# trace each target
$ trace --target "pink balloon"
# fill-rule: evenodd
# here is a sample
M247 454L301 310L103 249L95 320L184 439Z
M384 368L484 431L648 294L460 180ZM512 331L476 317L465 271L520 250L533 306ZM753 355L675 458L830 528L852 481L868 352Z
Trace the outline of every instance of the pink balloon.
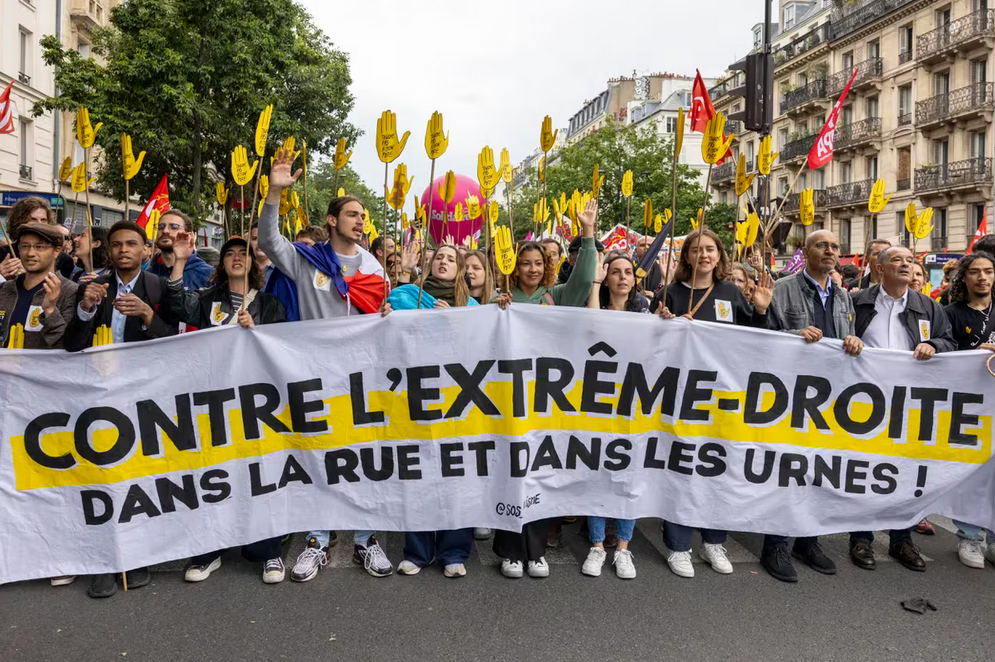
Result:
M475 179L464 175L456 175L456 187L455 196L452 203L445 205L438 192L439 188L445 181L444 175L435 180L431 185L434 191L434 199L432 203L432 208L429 212L429 235L437 245L443 243L443 236L444 218L449 218L445 228L445 234L453 237L456 244L460 245L466 237L473 235L482 229L484 216L483 201L478 184ZM472 220L465 218L467 211L466 199L472 195L476 196L481 206L481 213L477 218ZM463 202L464 214L464 219L455 220L455 207L458 202ZM427 209L430 199L430 191L427 187L419 200Z

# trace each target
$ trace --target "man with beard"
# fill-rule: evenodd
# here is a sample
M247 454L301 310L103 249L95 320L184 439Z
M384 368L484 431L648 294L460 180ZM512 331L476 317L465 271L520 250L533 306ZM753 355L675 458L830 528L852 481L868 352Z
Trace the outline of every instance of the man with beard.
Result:
M193 223L191 218L181 211L172 209L162 215L157 229L155 246L159 251L158 256L154 256L148 268L149 273L168 279L176 260L173 251L173 246L177 236L181 232L193 233ZM205 287L213 270L211 266L194 253L188 260L184 269L183 280L183 286L186 291L193 292Z

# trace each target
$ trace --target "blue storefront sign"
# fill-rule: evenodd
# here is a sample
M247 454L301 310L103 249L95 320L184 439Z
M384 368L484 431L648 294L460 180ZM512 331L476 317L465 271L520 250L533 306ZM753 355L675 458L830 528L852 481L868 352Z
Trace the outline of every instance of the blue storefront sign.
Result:
M62 197L57 194L36 192L16 191L0 191L0 206L10 207L20 200L27 197L39 197L45 199L54 208L61 208L63 204Z

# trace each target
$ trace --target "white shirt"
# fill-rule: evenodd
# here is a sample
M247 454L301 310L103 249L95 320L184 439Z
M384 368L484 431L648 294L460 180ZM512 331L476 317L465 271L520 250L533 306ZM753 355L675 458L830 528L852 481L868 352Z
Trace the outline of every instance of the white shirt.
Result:
M112 310L112 321L111 328L113 344L122 344L124 341L124 331L127 318L115 308ZM116 298L132 292L136 283L142 272L140 270L137 275L127 284L123 283L115 271L117 287ZM84 311L80 303L77 308L77 316L84 322L92 319L96 315L97 307L96 305L92 311Z
M875 301L875 308L876 314L869 324L862 338L865 345L869 347L913 351L915 347L911 340L907 331L899 316L906 308L908 301L909 293L907 288L902 298L897 299L890 296L881 286Z

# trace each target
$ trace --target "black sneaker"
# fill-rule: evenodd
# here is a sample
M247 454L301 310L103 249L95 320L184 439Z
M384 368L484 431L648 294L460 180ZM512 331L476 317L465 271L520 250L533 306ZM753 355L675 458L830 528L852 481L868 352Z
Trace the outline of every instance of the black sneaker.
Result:
M792 550L792 556L800 560L816 571L828 575L833 575L837 573L837 566L835 562L827 556L817 541L806 546L800 546L796 543Z
M334 547L339 541L338 537L337 532L333 531L329 531L329 537L328 548Z
M851 544L850 549L850 556L853 563L858 567L863 569L872 570L876 569L876 562L873 548L871 542L863 540L859 540Z
M909 540L905 540L899 546L890 548L889 555L906 568L918 572L924 572L926 568L925 562L921 555L918 547Z
M772 577L781 581L789 583L793 583L798 581L797 573L794 567L786 544L779 544L764 548L760 563Z
M117 591L116 575L112 574L100 574L92 577L91 582L87 590L87 595L92 598L107 598L113 596Z
M312 537L308 539L307 547L299 556L292 571L291 576L292 581L299 582L304 582L309 581L315 577L320 569L328 563L329 559L328 547L323 548L319 546L316 538Z
M149 584L151 580L151 574L147 567L143 567L127 572L126 575L129 590L143 587Z
M385 577L390 576L393 572L393 566L386 554L375 537L371 535L365 547L358 544L354 544L354 554L353 559L355 563L362 565L367 572L372 576L377 577Z

